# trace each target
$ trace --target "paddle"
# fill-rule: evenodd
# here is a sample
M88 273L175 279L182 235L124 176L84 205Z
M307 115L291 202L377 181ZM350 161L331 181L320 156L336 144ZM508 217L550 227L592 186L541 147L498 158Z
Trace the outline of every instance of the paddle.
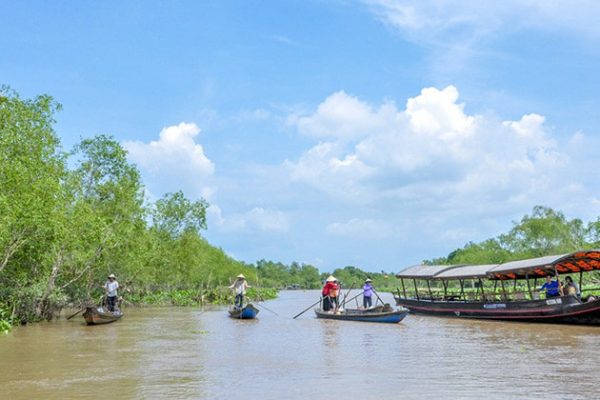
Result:
M69 320L80 313L86 309L84 308L81 309L75 313L66 318L68 320Z
M298 314L293 317L293 319L297 319L296 318L304 313L316 305L320 303L321 299L319 299L319 300Z
M85 311L86 307L84 307L75 313L66 318L68 320L72 319L74 317L80 313L84 311ZM102 295L99 300L100 301L98 302L103 301L104 295Z
M279 315L275 312L271 310L265 306L262 305L257 302L256 305L278 316ZM262 301L264 301L263 299Z
M275 312L269 309L268 307L258 304L258 302L262 301L263 302L265 301L257 290L256 294L257 298L257 307L258 306L265 309L266 310L278 316L279 315Z
M351 301L359 296L363 295L362 294L362 292L349 299L350 300L344 300L344 303L343 301L342 305L343 307L346 303L347 302Z
M377 292L376 292L374 288L371 288L373 292L374 293L375 293L378 299L383 305L385 304L379 296Z
M353 282L351 286L348 290L344 296L344 298L342 302L342 305L346 303L346 299L349 293L352 289L354 285L354 284Z

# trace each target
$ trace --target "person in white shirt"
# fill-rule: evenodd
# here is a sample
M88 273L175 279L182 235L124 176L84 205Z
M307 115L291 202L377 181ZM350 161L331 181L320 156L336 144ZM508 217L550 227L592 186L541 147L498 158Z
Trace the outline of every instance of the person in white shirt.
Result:
M238 275L236 280L229 288L234 290L235 296L235 307L240 309L243 305L243 298L246 292L246 289L250 287L247 282L244 275Z
M107 281L104 286L107 302L108 310L114 313L117 299L117 290L119 287L119 285L114 274L110 274Z

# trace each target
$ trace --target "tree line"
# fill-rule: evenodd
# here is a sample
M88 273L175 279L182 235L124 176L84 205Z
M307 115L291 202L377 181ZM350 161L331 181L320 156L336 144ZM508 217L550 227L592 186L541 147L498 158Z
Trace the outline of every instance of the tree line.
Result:
M189 305L207 302L224 303L232 300L228 286L236 275L244 273L254 287L250 294L263 298L275 297L276 290L295 284L304 289L320 287L322 277L316 266L294 263L290 265L262 260L254 264L243 263L228 256L224 251L209 244L201 234L207 229L206 210L209 205L204 199L190 200L181 191L166 194L154 202L144 198L144 187L138 168L127 160L127 153L111 135L102 135L84 139L68 151L63 150L54 128L55 114L62 108L51 96L43 95L24 100L11 88L3 85L0 89L0 331L5 331L12 324L53 318L66 306L80 306L103 295L102 285L110 273L116 274L126 303Z
M446 256L424 261L424 264L493 264L552 255L558 255L580 250L600 249L600 216L594 221L586 223L577 218L568 220L563 213L544 206L535 206L531 214L525 216L518 222L513 222L513 227L509 232L478 243L470 242L463 247L453 251Z
M43 94L32 99L21 99L18 94L6 85L0 88L0 320L5 328L8 323L52 318L67 304L81 304L102 295L101 286L109 273L117 274L123 291L129 295L130 301L153 302L219 301L224 292L215 289L229 284L231 277L241 272L251 274L252 268L229 257L223 250L210 245L200 234L206 227L206 210L209 204L203 199L192 201L179 192L166 194L155 202L144 200L144 187L136 166L128 162L126 152L112 136L102 135L82 140L70 151L62 150L59 138L54 130L54 117L61 107L52 97Z
M245 273L260 298L274 297L277 292L266 288L282 289L290 286L303 289L318 289L330 272L322 273L312 265L261 260L252 265L238 261L207 242L201 233L207 229L206 212L208 204L204 199L190 200L180 191L167 194L152 202L144 198L144 186L137 168L127 160L127 153L111 135L102 135L83 139L69 151L63 150L58 136L54 130L54 116L62 108L51 96L41 95L24 100L12 89L3 85L0 89L0 331L5 331L11 324L53 318L66 306L79 306L102 295L102 285L109 273L117 274L126 302L134 303L189 305L207 302L230 302L228 286L237 274ZM562 213L538 205L505 235L478 243L470 243L444 257L423 262L435 264L486 264L600 247L600 219L586 224L577 219L567 220ZM348 266L331 271L346 288L359 288L368 276L379 290L393 290L397 285L391 272L368 273L355 266Z

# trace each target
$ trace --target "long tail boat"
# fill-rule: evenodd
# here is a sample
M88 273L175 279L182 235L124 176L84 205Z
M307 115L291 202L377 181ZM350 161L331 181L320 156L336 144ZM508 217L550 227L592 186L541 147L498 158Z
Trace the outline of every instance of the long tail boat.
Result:
M120 319L124 314L119 310L112 312L106 310L102 307L92 306L87 306L83 316L88 326L89 325L95 325L111 323L116 321Z
M237 319L253 319L258 315L259 310L251 304L246 304L243 308L235 307L229 309L229 317Z
M537 287L538 279L551 275L559 277L568 274L579 274L579 287L583 287L583 273L600 270L600 250L585 250L561 255L536 258L491 265L420 265L407 268L396 275L400 280L402 289L395 298L397 304L409 309L411 313L466 318L534 322L600 325L600 298L592 295L561 294L555 297L540 298Z
M314 309L317 318L324 319L350 321L367 322L390 323L398 323L408 314L408 310L402 309L394 310L388 303L383 306L375 307L371 309L344 309L337 312L325 311L318 309Z

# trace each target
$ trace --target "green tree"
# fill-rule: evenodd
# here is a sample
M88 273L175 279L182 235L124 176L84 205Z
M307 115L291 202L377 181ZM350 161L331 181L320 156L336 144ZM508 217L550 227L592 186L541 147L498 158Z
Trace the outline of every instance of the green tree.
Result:
M191 231L197 233L207 228L206 221L206 210L209 204L203 199L192 201L188 200L181 191L174 193L168 193L155 203L153 214L153 223L156 228L166 233L170 236L174 238L187 231Z
M54 113L61 108L50 96L43 95L30 100L21 100L16 92L3 85L0 89L0 275L20 249L22 252L26 243L32 245L26 250L28 254L37 253L31 246L36 247L38 241L51 235L53 227L48 222L49 214L56 209L56 199L64 172L64 158L59 150L59 141L53 129Z
M503 248L501 243L496 239L489 239L479 243L475 243L471 242L466 245L462 249L458 249L449 254L447 258L441 262L437 262L437 264L494 264L504 262L510 258L510 252Z
M100 135L90 139L85 139L72 151L72 156L76 158L75 168L70 177L69 185L72 199L71 207L72 217L71 233L80 239L71 237L71 247L77 246L79 257L74 258L74 270L71 279L87 275L88 296L92 285L98 285L108 273L131 275L135 269L135 261L139 256L143 243L146 227L145 219L146 215L143 205L143 186L137 168L128 162L126 151L110 136Z
M501 235L499 239L505 249L520 257L537 257L552 254L560 254L579 249L585 246L585 230L582 221L578 219L568 221L563 214L546 207L535 206L531 215L525 215L511 230L508 234Z
M0 303L10 304L12 308L12 318L21 319L35 318L40 312L40 299L45 293L45 282L52 273L53 258L49 253L55 237L60 234L63 224L61 219L63 201L62 184L66 172L63 154L60 150L60 143L53 129L54 115L61 107L50 96L42 95L30 100L23 100L12 90L4 85L0 90L0 288Z

